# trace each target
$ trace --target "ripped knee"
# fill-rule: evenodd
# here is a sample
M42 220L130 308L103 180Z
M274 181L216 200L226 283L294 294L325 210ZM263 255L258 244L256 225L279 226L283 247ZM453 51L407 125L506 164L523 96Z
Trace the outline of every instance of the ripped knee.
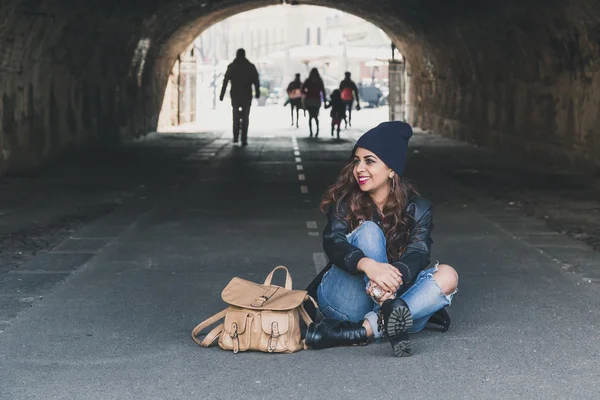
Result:
M457 291L458 283L458 274L454 268L449 265L445 264L440 264L437 267L437 271L433 275L433 277L445 295L449 295L453 294Z

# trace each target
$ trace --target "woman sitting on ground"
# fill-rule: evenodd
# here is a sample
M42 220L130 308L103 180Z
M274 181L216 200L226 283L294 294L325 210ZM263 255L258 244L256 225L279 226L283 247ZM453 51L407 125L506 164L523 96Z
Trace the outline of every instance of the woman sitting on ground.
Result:
M458 280L457 272L450 265L440 264L427 268L430 262L432 219L432 204L420 196L411 184L402 178L409 139L412 135L411 125L401 122L385 122L365 133L357 142L353 150L349 164L343 168L335 183L328 190L321 205L321 210L327 209L328 222L323 233L323 247L331 262L309 286L308 290L317 300L324 319L309 326L306 335L306 346L316 349L342 345L365 344L371 336L378 340L385 334L392 345L395 357L411 355L408 333L420 332L428 322L440 324L445 331L451 322L443 307L448 306L457 290Z

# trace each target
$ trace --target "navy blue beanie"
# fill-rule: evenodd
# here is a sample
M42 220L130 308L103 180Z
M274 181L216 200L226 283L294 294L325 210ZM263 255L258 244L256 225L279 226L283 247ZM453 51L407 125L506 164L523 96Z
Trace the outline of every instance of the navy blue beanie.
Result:
M353 150L352 157L359 146L372 152L400 176L403 175L406 158L408 142L413 133L411 126L405 122L397 121L391 121L382 123L363 134L358 140Z

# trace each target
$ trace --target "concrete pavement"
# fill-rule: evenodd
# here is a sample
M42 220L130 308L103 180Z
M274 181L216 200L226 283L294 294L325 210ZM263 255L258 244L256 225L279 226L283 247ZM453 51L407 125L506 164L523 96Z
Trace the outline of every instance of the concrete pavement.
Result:
M33 307L5 316L0 339L0 399L107 399L278 398L351 399L365 398L534 399L593 399L598 397L600 301L598 285L582 273L564 267L570 257L597 266L600 256L581 243L550 232L545 225L459 184L446 173L439 148L428 135L415 135L407 175L435 205L433 258L455 266L460 275L459 291L450 310L453 321L448 333L428 331L413 335L414 356L395 360L387 343L283 355L251 353L233 355L218 348L201 349L189 338L192 327L223 308L219 293L233 275L260 282L276 264L290 267L296 288L304 288L322 266L321 232L326 221L317 208L321 195L345 162L355 139L365 127L345 131L343 141L332 141L325 130L319 140L310 140L293 128L250 134L250 147L231 146L228 134L173 156L142 194L134 196L117 211L84 227L49 253L34 257L15 272L0 276L1 298L15 300L30 296ZM156 134L145 140L177 147L177 142ZM34 298L42 289L43 299ZM55 283L39 286L49 279Z

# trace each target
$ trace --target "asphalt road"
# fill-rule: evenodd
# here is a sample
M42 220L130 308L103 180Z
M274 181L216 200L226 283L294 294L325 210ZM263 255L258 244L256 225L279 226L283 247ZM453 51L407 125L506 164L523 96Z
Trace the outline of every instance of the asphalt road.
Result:
M116 210L83 226L52 250L33 257L16 269L0 276L2 322L0 336L0 399L265 399L269 398L328 399L434 399L597 399L599 394L600 306L599 287L592 275L600 257L584 244L550 231L545 223L462 185L448 174L442 156L454 153L452 143L417 133L412 141L407 176L435 206L433 259L453 265L460 274L459 290L451 307L452 325L447 334L429 330L412 336L414 356L396 360L388 343L277 355L257 353L233 354L217 348L201 349L189 337L192 327L224 307L219 293L234 275L260 282L274 266L282 264L291 269L295 288L304 288L324 264L320 235L326 219L318 210L319 199L346 160L354 140L367 126L359 126L344 132L342 141L332 140L325 129L318 140L309 140L303 129L251 130L249 147L232 146L228 133L207 138L201 134L154 134L140 142L140 149L154 149L137 158L137 167L153 166L142 188L138 187Z

